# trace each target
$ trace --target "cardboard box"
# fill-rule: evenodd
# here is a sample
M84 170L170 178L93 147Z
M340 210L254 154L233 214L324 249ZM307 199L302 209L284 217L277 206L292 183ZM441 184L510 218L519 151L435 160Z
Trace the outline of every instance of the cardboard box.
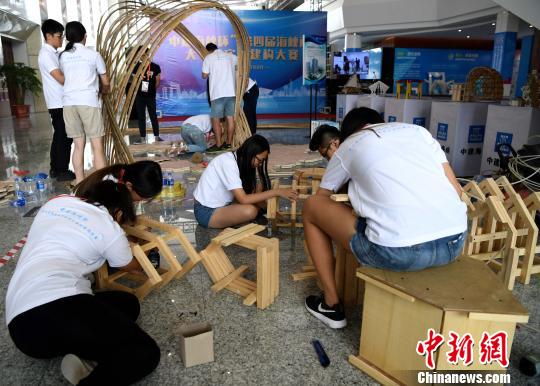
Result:
M357 102L360 95L354 94L338 94L336 101L336 118L337 122L342 122L347 113L354 108L357 107Z
M399 99L388 97L385 100L385 106L384 113L386 122L401 122L419 125L428 128L429 126L432 100L422 99Z
M185 367L189 367L214 361L213 336L213 331L209 322L201 322L179 327L180 343L180 354Z
M482 153L488 107L488 103L444 102L433 101L431 111L430 132L435 139L437 139L446 155L449 162L457 176L473 176L479 174L482 157Z
M540 108L524 107L493 105L489 105L487 117L486 128L481 166L481 173L488 175L500 169L500 161L499 156L496 151L496 147L502 143L509 143L517 151L522 148L524 144L531 144L538 143L538 138L532 137L540 134Z
M366 94L364 95L360 95L357 102L357 107L367 107L372 109L378 112L384 120L385 102L387 97L376 95Z
M311 121L310 138L311 138L318 127L325 124L328 125L335 127L336 127L339 131L340 127L339 123L333 121L325 120L313 120Z

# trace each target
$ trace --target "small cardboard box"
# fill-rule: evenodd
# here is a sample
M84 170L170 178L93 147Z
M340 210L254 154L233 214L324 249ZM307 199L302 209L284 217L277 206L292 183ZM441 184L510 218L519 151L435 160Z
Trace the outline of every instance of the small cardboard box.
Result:
M214 361L213 338L213 331L209 322L201 322L179 327L180 343L180 354L185 367L189 367Z

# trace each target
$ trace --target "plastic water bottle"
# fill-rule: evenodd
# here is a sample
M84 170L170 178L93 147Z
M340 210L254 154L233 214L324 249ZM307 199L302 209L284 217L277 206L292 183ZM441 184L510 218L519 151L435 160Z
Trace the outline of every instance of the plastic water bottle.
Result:
M25 198L27 203L32 202L36 200L35 189L35 182L33 177L29 176L25 176L23 179L25 190L24 188Z
M166 173L168 171L164 170L162 180L162 186L161 197L165 198L167 196L168 190L168 179Z
M47 197L47 181L45 180L49 177L45 174L43 173L39 173L35 175L36 187L36 192L38 201L41 202L45 201Z
M171 171L169 171L167 175L167 195L169 198L173 198L174 196L174 184L175 182Z

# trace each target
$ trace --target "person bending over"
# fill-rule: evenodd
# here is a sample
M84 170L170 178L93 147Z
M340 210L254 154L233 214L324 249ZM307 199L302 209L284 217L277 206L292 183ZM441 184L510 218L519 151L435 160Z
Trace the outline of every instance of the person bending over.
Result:
M75 186L74 191L77 196L86 196L100 181L109 180L122 184L128 189L134 202L148 200L154 197L160 193L162 188L162 171L160 165L156 162L147 160L143 160L128 164L115 164L96 171L91 174L79 184Z
M246 140L236 151L222 154L213 159L203 173L194 192L194 210L195 218L201 226L208 228L223 228L240 224L254 220L267 199L279 196L291 200L295 200L297 196L296 190L288 189L270 189L270 183L267 173L267 161L270 150L269 142L263 137L256 134ZM261 183L257 185L257 173Z
M108 180L100 180L82 194L75 196L64 195L51 199L39 211L29 231L28 238L8 287L6 298L6 317L9 333L16 347L30 357L42 359L64 356L61 367L64 375L72 384L87 385L127 385L141 379L155 369L160 359L160 350L155 341L135 323L140 311L138 298L130 293L115 291L92 293L90 281L84 276L97 270L107 262L110 266L129 271L139 268L139 264L132 256L128 240L120 225L133 222L135 215L130 191L126 185Z
M355 255L360 264L377 268L398 271L413 271L451 263L460 254L463 247L467 227L466 206L460 199L461 188L438 143L424 127L403 123L384 123L377 112L368 108L357 108L350 111L344 119L341 130L341 144L332 156L317 193L306 201L303 207L303 220L306 242L324 291L324 295L307 297L305 302L306 310L333 329L346 327L346 319L336 289L332 240ZM348 194L352 207L332 201L330 196L348 181ZM314 136L309 149L321 151L324 147L319 140L322 136Z

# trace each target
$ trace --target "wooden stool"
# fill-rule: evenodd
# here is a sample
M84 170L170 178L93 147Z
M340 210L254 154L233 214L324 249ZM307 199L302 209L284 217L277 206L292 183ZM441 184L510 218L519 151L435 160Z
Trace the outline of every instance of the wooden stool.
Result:
M140 299L144 298L151 290L165 285L175 278L180 278L190 271L201 259L199 255L184 234L177 228L171 225L160 222L138 215L136 224L132 226L124 226L123 228L127 235L139 239L138 243L129 242L134 257L138 261L146 276L122 271L109 275L108 270L108 265L104 264L96 273L96 283L98 289L114 289L133 293ZM189 260L183 267L166 243L173 240L178 241L188 256ZM161 268L155 269L149 260L147 253L154 249L158 249L160 256L168 265L167 269ZM118 279L125 279L141 284L137 287L132 287L119 283Z
M365 267L359 268L357 274L366 284L365 290L359 354L349 356L349 362L384 385L418 385L417 371L428 371L424 357L417 354L416 349L418 342L426 340L429 328L443 335L447 343L450 331L456 332L461 337L468 332L476 343L473 348L473 363L467 367L461 361L456 365L449 365L445 353L449 346L444 343L434 355L435 371L451 370L460 371L503 371L507 370L495 362L483 365L479 362L478 349L484 332L491 334L501 331L507 333L507 355L509 359L516 323L528 322L528 312L514 297L483 262L461 256L457 261L449 265L416 272L394 272Z
M225 288L243 297L243 304L251 306L256 302L259 309L264 309L272 304L279 293L279 240L275 238L270 239L255 235L266 228L256 224L249 224L238 229L227 228L211 241L210 245L201 252L202 262L214 284L211 288L213 292L218 292ZM257 251L257 279L255 283L240 276L249 268L246 264L235 269L222 247L234 244Z

